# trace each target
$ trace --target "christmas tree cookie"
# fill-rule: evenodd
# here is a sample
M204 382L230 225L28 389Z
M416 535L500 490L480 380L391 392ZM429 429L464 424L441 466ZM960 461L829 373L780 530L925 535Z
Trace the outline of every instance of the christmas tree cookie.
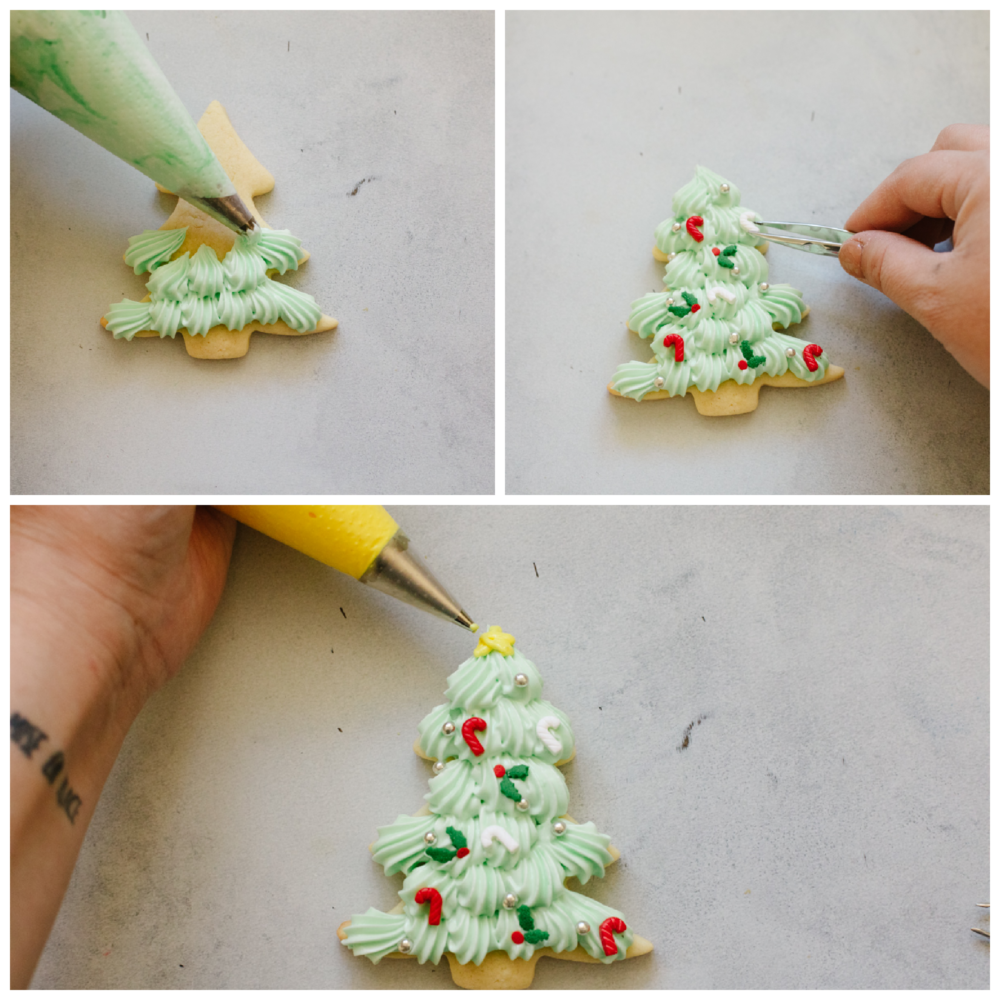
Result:
M620 856L592 822L580 824L567 815L568 789L558 768L575 754L573 734L566 716L541 698L542 682L535 666L514 648L514 637L493 626L481 637L473 655L448 678L447 699L420 722L416 753L434 763L424 808L380 829L371 851L387 875L404 875L400 904L388 914L373 908L341 925L337 937L356 954L377 963L384 958L410 957L435 964L446 954L455 983L466 988L526 988L532 983L536 960L543 956L605 965L650 952L652 944L634 933L621 913L563 885L572 876L582 883L603 876L605 867Z
M296 269L310 257L290 231L269 229L257 210L252 199L273 189L274 177L260 164L236 134L221 103L215 101L209 107L197 125L259 225L249 234L238 235L181 198L161 230L150 230L131 238L124 260L138 274L149 273L146 298L140 302L127 299L113 305L101 322L118 339L131 340L135 337L173 337L180 331L190 356L213 359L241 357L247 353L251 333L257 331L283 335L299 335L336 329L337 320L323 314L312 297L272 279L272 275Z
M783 332L809 314L799 291L786 284L770 284L764 253L768 247L755 224L756 212L741 208L739 191L720 176L699 166L693 180L679 190L673 200L673 216L657 226L654 258L666 263L663 280L666 291L646 295L632 303L628 329L650 340L655 358L649 362L635 361L620 365L607 389L613 394L644 400L692 394L698 412L716 417L749 412L757 408L760 386L799 388L820 385L843 377L843 369L829 364L823 348Z

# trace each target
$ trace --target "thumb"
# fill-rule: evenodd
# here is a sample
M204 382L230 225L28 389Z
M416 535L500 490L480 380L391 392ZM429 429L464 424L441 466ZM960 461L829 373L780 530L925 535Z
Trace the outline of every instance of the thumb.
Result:
M902 234L883 231L868 231L855 234L840 248L839 259L844 271L881 292L927 328L931 321L929 311L934 300L933 290L942 283L941 271L947 260L948 254L938 254L921 243Z

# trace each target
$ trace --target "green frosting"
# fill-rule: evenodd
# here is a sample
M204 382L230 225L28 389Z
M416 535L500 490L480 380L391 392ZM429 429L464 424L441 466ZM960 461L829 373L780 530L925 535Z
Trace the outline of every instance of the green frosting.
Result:
M618 367L610 385L619 393L639 400L649 392L667 392L670 396L685 394L691 386L703 391L715 391L724 380L747 385L763 374L775 376L790 372L807 382L823 379L830 363L824 353L815 358L817 369L810 372L801 355L808 342L774 329L800 322L805 308L800 291L785 284L767 286L768 266L764 256L754 248L765 240L746 227L757 215L741 207L739 190L713 171L698 167L694 178L674 195L673 214L656 228L656 246L662 253L675 255L664 267L665 292L646 294L632 303L628 326L642 337L651 339L654 360L648 362L632 361ZM686 221L694 215L703 220L695 229L705 237L699 242L687 230ZM683 358L678 362L676 344L664 345L664 339L674 333L683 340Z
M346 943L356 954L368 956L376 963L388 954L397 950L400 939L403 937L407 923L407 917L403 914L386 914L371 907L365 914L354 916L348 929Z
M731 184L727 193L720 190L727 181L719 175L703 167L698 167L694 178L676 193L673 200L673 216L660 223L655 232L656 246L664 253L679 252L690 248L695 242L686 229L685 223L692 215L703 218L703 224L697 227L704 237L704 242L696 245L724 245L747 241L748 233L740 227L739 216L745 209L739 208L740 191ZM759 237L748 241L751 247L763 241ZM679 223L680 229L674 233L672 226Z
M236 331L254 322L264 325L281 320L300 332L312 332L323 313L311 296L272 280L266 272L296 270L302 243L288 231L258 230L237 237L232 249L221 262L208 245L201 245L193 257L188 252L170 261L183 244L187 229L147 231L130 239L125 259L136 273L152 272L147 284L150 301L142 304L127 299L110 307L106 322L115 337L130 340L141 330L154 330L162 337L173 337L183 327L192 335L204 335L215 326L222 325Z
M542 689L542 681L534 664L515 649L511 656L505 657L490 653L490 657L497 655L499 660L491 672L481 669L480 658L471 657L450 676L445 694L449 702L457 704L469 709L487 709L509 698L524 704L539 697ZM519 673L528 678L528 684L523 687L516 686L515 679Z
M152 271L157 267L165 263L178 251L186 236L186 229L174 229L172 230L148 230L129 239L129 248L125 255L125 263L132 267L136 275Z
M600 924L609 917L625 918L617 911L566 888L565 881L573 876L583 883L602 876L612 858L607 837L590 822L579 824L564 818L569 806L568 788L555 762L572 756L574 743L569 722L560 711L541 698L542 682L536 667L517 651L507 656L495 651L467 660L448 678L447 702L434 708L419 725L421 753L447 763L431 780L425 797L430 814L398 817L395 822L379 828L372 855L388 876L403 872L403 914L385 914L373 909L351 919L344 945L376 962L397 950L405 938L418 962L437 962L446 951L455 954L460 963L480 963L488 952L501 950L513 957L530 958L537 947L569 952L579 946L604 963L623 959L633 937L630 929L616 936L618 952L607 957L600 942ZM420 889L434 889L441 897L441 923L430 926L428 905L413 902ZM484 719L487 728L475 731L485 751L475 756L460 733L468 718ZM562 744L558 753L546 746L537 732L541 727ZM518 899L514 908L503 905L511 893ZM583 936L576 929L582 921L592 928ZM456 729L447 735L442 728L449 721ZM529 808L517 808L523 795ZM519 673L528 683L515 682Z

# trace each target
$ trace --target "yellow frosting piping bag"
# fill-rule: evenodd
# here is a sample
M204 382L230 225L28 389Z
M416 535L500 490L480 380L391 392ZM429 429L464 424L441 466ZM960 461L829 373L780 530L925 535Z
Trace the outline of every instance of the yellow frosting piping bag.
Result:
M421 566L413 556L407 537L383 507L371 505L216 505L223 511L242 523L364 583L425 611L453 622L474 633L478 627L460 605L425 567Z
M119 11L60 11L12 10L10 14L11 36L11 87L163 186L238 233L254 228L256 222L173 88L124 14Z

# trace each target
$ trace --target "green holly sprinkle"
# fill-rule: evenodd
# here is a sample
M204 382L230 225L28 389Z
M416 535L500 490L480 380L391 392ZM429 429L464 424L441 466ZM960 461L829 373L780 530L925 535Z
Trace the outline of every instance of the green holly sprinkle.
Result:
M694 295L686 291L681 293L684 300L688 305L688 306L692 307L698 304L698 300Z
M506 773L511 779L523 780L527 779L529 774L529 767L525 764L520 764L509 768Z
M534 922L530 909L527 905L522 905L517 908L517 916L525 941L532 944L537 944L547 939L550 935L543 930L535 929Z
M745 360L750 368L755 368L766 362L766 357L761 355L759 356L754 354L752 346L749 341L745 340L740 343L740 348Z
M522 797L521 793L513 783L508 776L504 776L500 782L500 790L502 794L516 802L520 801Z
M464 835L454 827L448 826L446 831L450 838L454 847L458 849L467 847L467 841Z
M724 248L721 252L721 256L731 256L736 254L737 250L737 245L731 245Z
M425 852L434 860L442 863L446 863L452 860L456 856L457 851L449 848L433 847L428 847Z
M720 255L717 259L719 265L725 268L731 269L735 267L733 260L729 257Z
M668 311L674 315L680 317L685 316L691 312L690 306L680 306L674 305L668 307Z

